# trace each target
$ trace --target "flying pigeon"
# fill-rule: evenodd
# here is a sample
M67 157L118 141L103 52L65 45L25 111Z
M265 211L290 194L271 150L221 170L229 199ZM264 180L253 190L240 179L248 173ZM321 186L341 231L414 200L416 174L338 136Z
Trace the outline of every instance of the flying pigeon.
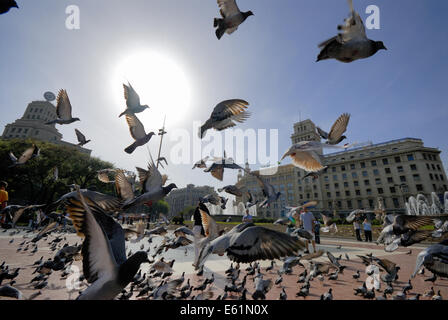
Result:
M264 208L269 207L271 203L276 202L279 198L281 196L281 192L276 192L273 186L259 176L258 174L254 173L249 173L251 174L255 177L261 187L264 198L264 199L259 205L259 207Z
M206 164L207 160L208 162L209 156L206 156L206 157L196 162L192 168L192 169L199 168L205 168L207 167Z
M221 39L224 33L231 34L238 29L238 26L244 22L248 17L254 15L251 11L241 12L238 7L235 0L217 0L218 5L220 9L220 13L223 18L214 18L214 28L217 28L216 33L217 38Z
M250 117L250 113L245 110L249 104L249 103L243 100L238 99L229 100L223 101L216 106L213 111L209 119L200 127L199 134L199 138L203 138L207 130L213 128L219 131L225 130L225 129L236 126L236 122L242 123Z
M144 111L145 109L149 109L149 105L141 105L140 102L140 98L139 96L129 82L128 81L128 86L124 84L123 83L124 91L124 96L126 101L127 109L118 116L120 117L124 115L133 115L136 113L140 113Z
M298 250L302 250L305 246L303 242L295 237L292 237L282 232L279 232L259 226L256 226L252 223L243 223L236 226L227 233L220 236L210 241L208 238L204 238L201 250L195 262L195 267L197 271L204 263L210 254L215 254L222 255L226 253L230 260L240 263L248 263L260 260L267 260L277 259L295 254Z
M59 124L62 125L66 124L70 124L76 121L80 121L80 119L78 118L73 118L72 115L72 107L66 90L65 89L61 89L58 94L57 100L56 113L58 118L54 120L44 123L47 125Z
M156 133L150 132L146 134L144 126L136 116L132 114L133 115L126 114L126 120L128 124L131 136L136 141L125 149L125 152L129 154L133 153L137 147L142 146L149 142L151 138Z
M79 146L83 146L91 141L92 140L86 140L86 137L77 129L75 129L75 132L79 143L78 144Z
M40 150L34 143L31 148L26 149L20 157L18 160L15 155L11 152L9 154L10 158L13 163L9 168L15 167L16 166L23 165L28 161L39 156L40 154Z
M224 158L216 161L212 163L212 165L208 168L203 171L206 172L210 172L213 177L221 181L223 181L224 170L225 168L230 169L243 169L242 167L236 164L232 158L226 158L226 154L224 150Z
M218 188L218 192L222 192L224 191L229 194L239 197L242 197L243 193L242 192L239 188L234 185L229 185L219 189Z
M336 145L340 143L342 141L347 138L347 137L342 134L346 132L346 131L350 118L350 114L344 113L338 118L331 128L330 132L328 133L318 127L316 127L318 133L322 138L327 140L325 143L332 145Z
M10 9L14 7L15 8L20 8L15 0L1 0L0 3L0 14L2 14L7 13Z
M427 248L419 253L417 257L416 264L412 277L413 279L417 273L421 268L423 266L430 271L436 276L444 277L448 277L448 240L445 240L437 244L432 245Z
M173 183L165 187L163 185L163 178L159 171L155 165L151 156L151 162L148 166L149 171L148 176L144 185L144 193L141 195L129 201L125 202L122 208L124 210L131 207L139 204L148 203L154 203L164 198L172 189L177 188L177 186Z
M84 198L78 186L77 189L78 196L80 200L71 199L73 206L66 207L78 235L85 239L82 246L83 266L83 273L86 279L91 285L79 295L78 300L111 300L121 293L122 291L133 279L140 267L141 263L149 262L146 251L139 251L127 259L126 257L124 231L118 223L93 202Z
M345 20L345 26L338 26L338 30L342 30L340 34L320 44L321 51L317 59L317 62L322 60L331 59L335 59L341 62L349 63L359 59L364 59L372 56L380 50L382 49L387 50L387 49L382 41L374 41L367 38L364 24L360 16L354 9L352 0L348 0L351 12L350 17Z

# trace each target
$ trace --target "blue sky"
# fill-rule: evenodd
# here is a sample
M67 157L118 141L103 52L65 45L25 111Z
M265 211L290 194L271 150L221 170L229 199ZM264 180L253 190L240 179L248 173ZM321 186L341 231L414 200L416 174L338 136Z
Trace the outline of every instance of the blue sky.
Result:
M317 44L335 35L337 26L349 15L346 0L317 0L313 1L291 0L238 0L241 11L251 10L255 13L233 34L217 41L212 27L213 18L219 16L216 0L103 0L90 1L18 0L20 8L0 16L0 37L2 41L0 53L0 128L20 117L29 101L41 99L43 92L67 88L74 110L74 115L81 118L82 122L58 128L66 141L75 142L74 128L78 128L93 140L88 146L94 155L128 169L144 165L148 160L147 148L140 148L131 157L122 150L132 142L124 118L117 118L124 107L121 79L116 76L117 67L127 57L140 52L155 52L170 59L182 70L188 82L190 102L168 111L167 128L169 134L179 127L192 131L192 121L205 121L217 103L229 98L241 98L250 102L251 118L239 128L279 129L279 154L290 146L293 122L310 117L316 124L328 129L341 113L348 112L352 115L347 134L350 141L371 141L375 143L406 137L422 138L427 146L439 148L446 167L448 156L448 144L444 130L448 119L448 83L447 79L448 28L444 27L448 10L448 2L415 0L354 0L355 7L365 21L365 8L373 3L381 9L381 30L366 30L369 38L383 41L388 49L369 59L348 64L331 61L315 62L318 52ZM227 172L222 184L207 174L192 170L190 165L170 165L167 170L171 180L181 186L188 184L220 186L235 183L236 172ZM147 130L158 130L165 111L152 104L142 119ZM71 4L80 6L81 30L67 30L65 8ZM158 138L148 143L153 155L157 150ZM164 149L169 150L173 144L168 134ZM166 99L172 99L178 93L174 90Z

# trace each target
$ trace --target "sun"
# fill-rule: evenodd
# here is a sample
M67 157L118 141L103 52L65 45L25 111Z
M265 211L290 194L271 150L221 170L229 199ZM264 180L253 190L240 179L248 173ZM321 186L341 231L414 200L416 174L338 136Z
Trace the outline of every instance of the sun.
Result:
M120 108L125 109L125 101L122 87L122 83L130 83L140 96L140 101L142 105L147 105L151 108L137 115L144 125L147 131L160 129L164 118L166 115L168 127L177 124L183 120L190 107L190 99L191 95L189 82L182 68L171 58L167 55L151 51L142 51L128 56L118 65L115 80L114 87L120 86L119 96L117 95L116 99L121 99Z

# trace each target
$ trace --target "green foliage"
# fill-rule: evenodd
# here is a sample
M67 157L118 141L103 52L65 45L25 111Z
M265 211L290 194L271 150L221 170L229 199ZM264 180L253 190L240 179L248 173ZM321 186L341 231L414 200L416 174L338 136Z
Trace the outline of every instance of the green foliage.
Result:
M145 207L143 211L151 216L153 216L156 218L157 218L159 213L163 213L163 214L167 215L169 210L169 205L165 200L161 200L153 204L149 207L147 206L143 206Z
M4 180L8 182L8 190L11 204L39 204L48 203L54 201L64 194L70 191L67 185L74 184L78 184L82 188L86 188L108 194L114 194L114 185L101 183L97 178L97 171L106 168L113 168L113 164L90 156L82 153L74 148L53 144L48 142L18 139L8 140L0 140L0 166L2 169L0 172L0 180ZM24 165L11 168L8 168L12 163L9 157L9 152L12 151L18 159L27 148L30 148L34 142L41 150L39 157L31 160ZM59 173L59 178L56 182L53 177L53 169L57 166Z

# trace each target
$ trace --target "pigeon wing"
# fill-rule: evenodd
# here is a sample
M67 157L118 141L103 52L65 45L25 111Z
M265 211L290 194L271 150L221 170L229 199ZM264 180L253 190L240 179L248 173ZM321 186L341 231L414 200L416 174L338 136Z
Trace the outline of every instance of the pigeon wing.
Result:
M204 204L201 204L200 207L199 211L201 215L202 224L204 229L205 235L211 240L212 240L216 239L219 235L219 229L217 224L213 218L212 218L208 212L208 210Z
M345 25L338 27L343 31L339 35L342 43L346 43L353 40L358 41L367 40L367 38L364 24L359 14L354 10L352 0L348 0L351 12L351 14L349 18L345 20Z
M397 215L395 219L395 223L400 224L402 224L405 228L413 230L417 230L421 227L432 224L433 222L433 218L428 216L419 216L401 215Z
M344 113L339 117L333 125L328 136L329 141L330 140L337 140L345 133L350 119L350 115L346 113Z
M124 84L123 83L124 91L124 95L127 105L128 108L134 108L140 106L140 98L139 96L130 83L128 83L128 86Z
M221 15L225 18L227 17L231 17L232 16L240 13L240 11L237 5L235 0L217 0L218 6L219 6Z
M23 164L30 160L34 152L36 147L33 144L33 146L25 150L23 154L21 156L18 161L19 164Z
M75 129L75 134L76 132L77 139L79 143L84 143L86 141L86 137L77 129Z
M133 191L132 186L124 174L125 173L121 170L117 170L116 173L115 180L115 184L117 195L121 198L125 200L130 200L134 198L134 194Z
M61 89L58 94L56 112L58 117L63 120L68 120L72 119L72 107L66 90L65 89Z
M284 233L257 226L245 228L241 233L233 235L230 241L230 247L226 250L227 254L230 259L239 263L247 263L259 260L267 260L278 259L282 257L295 255L297 251L303 249L305 246L303 242L297 238L288 235Z
M148 177L145 184L145 188L146 192L151 192L155 190L157 190L161 188L163 184L163 180L162 176L160 172L155 165L152 159L151 158L151 162L148 165Z
M143 138L147 135L146 134L144 127L140 120L133 114L130 115L126 114L126 120L128 124L130 132L131 135L134 140L138 140Z
M317 172L323 169L324 168L321 163L320 160L319 155L314 151L299 151L292 155L291 157L293 161L294 165L308 172Z
M328 139L328 133L321 129L322 128L316 127L317 130L319 135L324 139Z

